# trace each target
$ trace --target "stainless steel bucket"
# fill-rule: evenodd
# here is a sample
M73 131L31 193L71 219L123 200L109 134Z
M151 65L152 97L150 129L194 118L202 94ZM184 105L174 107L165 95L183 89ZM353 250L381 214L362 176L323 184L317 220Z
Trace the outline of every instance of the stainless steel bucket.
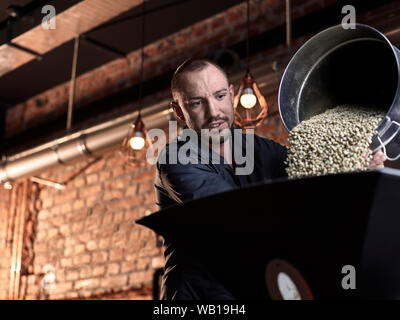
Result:
M377 133L373 137L370 149L374 152L382 148L389 160L397 160L400 156L400 50L392 45L389 41L381 32L367 25L357 24L355 29L343 29L341 25L329 28L319 33L306 42L294 55L285 70L280 85L278 103L281 118L287 130L291 130L302 121L333 107L342 104L358 105L383 109L386 115L377 128Z

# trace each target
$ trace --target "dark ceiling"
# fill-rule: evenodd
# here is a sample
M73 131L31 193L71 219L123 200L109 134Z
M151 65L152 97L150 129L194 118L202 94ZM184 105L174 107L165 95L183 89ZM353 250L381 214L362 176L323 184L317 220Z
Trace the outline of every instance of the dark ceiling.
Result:
M34 60L0 77L0 100L10 105L22 102L33 96L70 79L72 62L73 46L72 40L43 55L42 61ZM146 5L145 43L152 43L190 25L227 9L241 2L241 0L222 0L214 1L212 6L204 4L204 0L151 0ZM125 53L138 49L141 45L141 18L142 6L139 6L111 20L101 27L84 34L92 38ZM77 76L117 58L114 54L105 51L85 41L81 41L80 45L77 72ZM59 0L54 3L63 2Z
M0 0L0 45L6 43L7 35L7 22L9 19L6 9L11 5L20 7L21 9L22 16L13 23L13 38L35 27L40 24L44 16L41 11L44 5L53 5L56 10L56 15L84 0L12 0Z

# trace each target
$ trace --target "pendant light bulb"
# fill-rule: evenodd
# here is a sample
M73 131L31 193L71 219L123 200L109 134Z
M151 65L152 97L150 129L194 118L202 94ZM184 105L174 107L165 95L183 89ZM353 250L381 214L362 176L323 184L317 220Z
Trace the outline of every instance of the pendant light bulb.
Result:
M251 109L252 108L256 105L257 101L257 99L252 88L245 88L243 91L243 93L240 98L240 102L243 107L247 109Z
M136 133L141 135L136 136L131 138L129 142L131 148L135 150L141 150L145 145L145 140L142 135L141 132L136 132Z

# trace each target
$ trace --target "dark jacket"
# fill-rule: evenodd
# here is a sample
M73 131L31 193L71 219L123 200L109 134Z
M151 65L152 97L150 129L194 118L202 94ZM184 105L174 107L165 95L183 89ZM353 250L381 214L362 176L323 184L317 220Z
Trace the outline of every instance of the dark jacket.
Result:
M275 142L254 134L254 154L249 155L254 164L252 172L246 175L237 175L235 170L241 165L236 165L234 169L229 165L224 163L223 158L212 151L202 149L200 141L189 149L187 142L181 135L165 147L160 154L155 181L156 198L158 206L162 209L176 205L180 203L247 186L253 183L266 181L287 176L284 162L287 155L287 148ZM180 243L174 239L164 239L166 263L164 270L162 289L162 299L175 300L226 300L234 298L214 276L207 269L202 263L200 258L189 254L180 247ZM192 151L191 158L195 164L171 164L169 157L173 152L175 156L184 146ZM242 149L242 155L246 154L247 139L245 134L241 134L235 137L232 130L233 143L232 144L233 152ZM209 159L214 159L214 162L200 163L208 151ZM220 160L218 165L215 160ZM242 141L238 145L238 139Z
M187 201L246 186L250 184L287 176L284 162L287 155L287 148L271 140L254 135L254 157L250 156L254 162L254 169L250 175L236 175L234 170L227 164L223 164L223 158L212 151L208 150L210 160L212 156L220 158L220 164L209 163L205 164L201 163L202 151L199 142L197 152L193 152L192 157L197 158L199 164L174 164L157 162L157 171L155 181L156 197L157 205L162 209ZM176 140L166 146L161 153L168 161L172 149L179 151L181 147L188 142L179 136ZM246 141L245 134L241 134L241 140L242 154L246 154ZM234 141L233 144L233 151L238 144ZM191 130L186 128L183 130Z

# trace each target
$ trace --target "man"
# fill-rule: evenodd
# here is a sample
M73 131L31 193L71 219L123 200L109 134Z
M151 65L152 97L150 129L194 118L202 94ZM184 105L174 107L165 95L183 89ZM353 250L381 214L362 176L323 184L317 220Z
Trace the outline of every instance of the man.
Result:
M171 106L179 119L186 122L187 127L184 129L197 133L199 144L194 144L194 160L201 160L205 154L218 155L222 163L216 164L211 161L207 164L200 161L186 164L177 163L173 164L157 161L157 174L155 182L157 204L163 209L176 204L241 187L257 182L286 177L284 162L287 154L286 148L273 141L254 135L254 147L251 154L246 155L247 160L253 161L252 171L245 175L235 175L237 169L233 149L242 147L242 151L246 151L246 146L245 134L238 136L233 135L234 111L233 107L234 97L234 90L233 85L229 84L227 76L221 68L210 61L201 59L188 59L178 67L171 81L171 87L173 99ZM178 244L172 239L165 239L166 250L165 255L167 259L163 280L162 299L234 299L231 293L193 256L189 259L186 252L181 251ZM167 161L174 147L179 151L187 141L179 138L167 145L162 154ZM371 169L383 167L383 161L382 154L377 154L371 163ZM209 145L205 144L201 134L204 130L210 133L207 138ZM220 143L214 143L213 137Z

